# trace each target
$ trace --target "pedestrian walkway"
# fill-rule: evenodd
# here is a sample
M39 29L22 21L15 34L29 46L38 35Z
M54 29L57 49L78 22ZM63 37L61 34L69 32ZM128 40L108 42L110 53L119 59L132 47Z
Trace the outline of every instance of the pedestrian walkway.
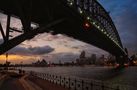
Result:
M27 75L25 75L19 79L20 83L22 84L25 89L26 90L42 90L39 86L27 79L25 79L29 76Z
M1 83L0 90L25 90L21 83L19 83L19 78L14 78L7 76L9 77L6 77L2 84Z
M0 90L69 90L63 87L47 81L46 80L42 80L42 79L31 76L29 76L26 74L22 76L18 76L18 74L12 73L12 74L11 76L11 71L9 75L9 73L5 74L6 75L2 77L1 75L0 78L4 78L5 79L1 80L0 81L2 81L0 85Z

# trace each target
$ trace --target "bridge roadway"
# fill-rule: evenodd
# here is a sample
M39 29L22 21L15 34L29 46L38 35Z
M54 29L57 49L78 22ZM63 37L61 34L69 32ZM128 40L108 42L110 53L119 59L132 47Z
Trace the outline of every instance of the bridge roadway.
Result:
M51 30L55 32L52 34L62 33L60 34L65 34L72 37L85 42L96 46L111 53L112 54L118 57L123 56L127 55L126 54L124 50L117 32L116 35L119 41L119 45L118 45L106 35L99 31L98 28L91 24L90 25L86 18L86 17L81 16L81 14L77 11L76 6L76 5L72 8L67 4L67 0L11 0L1 0L0 5L0 9L2 13L9 15L15 16L21 19L21 20L23 27L24 32L23 34L19 36L14 38L15 39L8 40L0 45L0 54L2 54L12 48L24 41L32 38L39 33L50 32ZM38 24L39 26L40 27L32 31L30 28L30 23L33 22L34 22ZM84 27L85 24L89 24L89 25L88 29ZM92 0L99 5L96 0ZM110 21L112 24L112 21L111 20L107 20ZM114 30L115 32L117 31L115 30Z

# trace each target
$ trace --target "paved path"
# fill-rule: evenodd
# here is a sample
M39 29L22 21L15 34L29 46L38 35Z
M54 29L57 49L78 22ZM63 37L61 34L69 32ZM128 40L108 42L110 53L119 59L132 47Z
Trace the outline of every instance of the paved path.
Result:
M17 77L13 76L15 77L9 75L8 73L0 85L0 90L69 90L63 87L49 82L45 80L44 80L34 77L26 75L25 75L21 77Z
M24 88L19 81L19 79L17 78L7 77L2 84L0 88L0 90L26 90Z

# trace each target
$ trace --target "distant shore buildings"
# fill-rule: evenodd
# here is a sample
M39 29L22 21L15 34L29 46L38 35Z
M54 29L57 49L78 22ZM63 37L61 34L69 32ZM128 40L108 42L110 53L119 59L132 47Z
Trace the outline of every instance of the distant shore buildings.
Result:
M97 57L97 55L95 54L91 54L91 56L90 57L86 57L86 52L84 51L82 51L79 57L79 58L76 59L76 64L79 65L114 65L116 63L115 58L114 56L110 55L106 57L105 55L101 55L101 57Z
M133 66L137 65L137 54L135 54L131 56L130 59L130 64Z
M113 66L117 64L116 62L116 58L112 55L111 54L107 56L106 56L102 54L101 56L97 56L96 54L91 54L91 55L87 57L86 54L86 52L84 51L82 51L77 59L71 60L73 61L64 62L63 60L59 60L59 61L55 63L56 62L47 61L44 59L39 60L30 64L22 64L24 63L16 64L12 64L9 62L8 62L4 64L0 64L0 67L47 67L62 66L76 66L91 65L106 66ZM129 60L128 64L132 66L137 66L137 54L135 54L131 56Z
M34 66L39 66L43 67L48 65L47 61L44 59L40 60L42 61L38 60L37 62L31 64Z

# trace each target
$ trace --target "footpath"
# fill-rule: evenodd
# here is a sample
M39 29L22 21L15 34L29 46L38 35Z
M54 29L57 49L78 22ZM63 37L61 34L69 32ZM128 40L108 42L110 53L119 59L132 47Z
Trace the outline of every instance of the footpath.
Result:
M39 78L33 77L26 74L22 75L18 75L17 73L11 72L10 73L9 72L2 74L0 72L0 90L69 90L65 88L55 84L48 82L50 81L43 80Z

